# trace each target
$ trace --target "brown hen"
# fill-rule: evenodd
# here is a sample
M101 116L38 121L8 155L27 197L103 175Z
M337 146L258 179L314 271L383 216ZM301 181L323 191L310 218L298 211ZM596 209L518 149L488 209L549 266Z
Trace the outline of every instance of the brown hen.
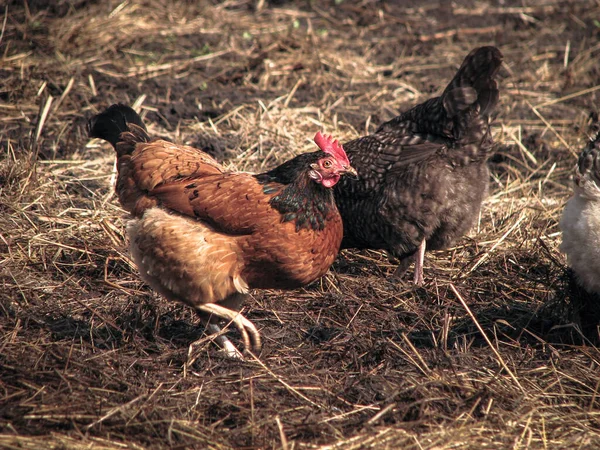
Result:
M259 333L251 322L238 312L250 288L293 289L307 284L323 275L333 262L339 250L343 232L342 224L331 189L344 173L356 174L339 143L318 133L314 140L322 150L300 155L270 171L258 175L242 172L228 172L214 159L200 150L158 139L150 139L140 117L129 106L113 105L104 112L92 118L89 123L90 136L108 140L117 151L118 176L116 188L121 205L134 216L128 227L132 255L144 280L164 297L184 303L196 309L212 334L221 330L209 321L212 315L233 322L240 332L246 348L258 351L261 346ZM218 343L232 356L239 355L229 340L219 335Z

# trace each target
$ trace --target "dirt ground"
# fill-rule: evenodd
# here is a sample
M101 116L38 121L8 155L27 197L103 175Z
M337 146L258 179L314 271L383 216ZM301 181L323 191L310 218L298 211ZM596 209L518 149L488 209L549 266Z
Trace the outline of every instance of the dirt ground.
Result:
M571 192L570 174L600 100L600 4L599 0L396 1L167 1L7 0L0 12L0 447L14 449L232 448L335 449L600 448L600 381L597 304L576 287L560 252L560 213ZM309 140L321 129L345 141L373 131L383 121L441 91L472 47L498 45L506 58L500 75L501 99L492 129L498 146L490 162L492 180L478 225L455 248L426 255L424 288L390 280L394 266L381 251L344 251L326 276L306 288L290 292L256 291L244 312L260 328L265 344L260 359L225 360L210 341L189 348L203 333L191 309L165 301L143 284L129 258L124 228L127 218L113 194L114 153L107 144L86 138L85 123L90 116L116 101L140 106L151 134L203 148L233 169L259 171L314 147Z

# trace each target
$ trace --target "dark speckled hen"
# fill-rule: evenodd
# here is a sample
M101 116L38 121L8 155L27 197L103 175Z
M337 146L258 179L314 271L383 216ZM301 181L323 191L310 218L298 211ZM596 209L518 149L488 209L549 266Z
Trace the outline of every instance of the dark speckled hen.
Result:
M334 189L337 204L344 222L344 237L341 248L383 249L401 261L395 276L401 276L410 264L411 258L415 258L415 284L420 285L423 281L423 261L425 248L432 250L447 248L470 229L479 214L481 203L487 193L489 180L487 160L493 146L489 125L491 114L500 96L495 78L502 62L502 54L497 48L489 46L475 49L469 53L455 76L440 96L430 99L383 124L372 134L343 144L351 163L360 176L357 180L343 179Z
M114 105L89 121L90 136L104 139L111 143L117 152L118 175L116 188L121 204L133 217L128 227L132 255L143 279L165 298L184 303L196 309L212 333L220 331L217 325L210 322L212 316L230 321L240 330L247 349L260 350L260 335L254 325L239 312L243 300L251 288L269 288L292 289L308 284L324 274L337 256L342 238L342 224L331 189L344 173L356 174L339 143L318 133L314 141L322 150L300 155L268 172L256 175L244 172L228 172L216 161L201 150L149 137L139 116L128 106ZM233 358L240 354L223 335L216 340Z

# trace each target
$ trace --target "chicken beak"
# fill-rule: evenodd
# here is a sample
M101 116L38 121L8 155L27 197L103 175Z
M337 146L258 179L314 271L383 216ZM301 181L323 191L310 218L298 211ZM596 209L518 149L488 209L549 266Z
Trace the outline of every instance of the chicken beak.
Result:
M348 165L349 166L344 166L344 169L339 173L349 175L354 179L359 179L357 171L352 166Z

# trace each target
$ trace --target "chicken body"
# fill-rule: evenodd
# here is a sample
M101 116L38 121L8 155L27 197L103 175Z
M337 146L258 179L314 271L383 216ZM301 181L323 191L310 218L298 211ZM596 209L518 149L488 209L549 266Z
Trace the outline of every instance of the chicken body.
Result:
M90 121L90 136L106 139L115 147L118 157L117 192L121 203L134 217L128 227L132 255L144 280L167 299L179 301L196 308L205 321L212 315L233 321L240 330L245 344L255 350L260 349L260 336L253 324L238 313L245 296L251 288L270 288L291 289L305 285L322 276L333 262L339 250L343 232L341 219L327 183L336 183L342 173L353 172L346 159L341 162L325 148L330 142L319 144L325 150L301 155L264 174L255 175L241 172L228 172L210 156L198 149L149 138L139 117L130 107L115 105Z
M595 136L581 154L575 169L574 182L575 192L566 205L559 224L562 231L562 242L559 249L567 255L567 263L573 270L581 286L588 292L600 294L600 132ZM595 127L600 130L600 123Z
M478 215L482 201L487 194L489 179L487 160L493 145L489 124L489 116L497 102L499 94L495 78L502 61L502 55L496 47L483 47L474 50L466 57L457 73L441 95L416 106L380 126L375 133L346 143L344 147L353 166L360 176L357 180L344 179L334 188L336 201L344 222L343 248L383 249L401 261L395 276L403 275L414 256L416 262L414 283L423 283L422 267L425 248L434 250L447 248L470 229Z

